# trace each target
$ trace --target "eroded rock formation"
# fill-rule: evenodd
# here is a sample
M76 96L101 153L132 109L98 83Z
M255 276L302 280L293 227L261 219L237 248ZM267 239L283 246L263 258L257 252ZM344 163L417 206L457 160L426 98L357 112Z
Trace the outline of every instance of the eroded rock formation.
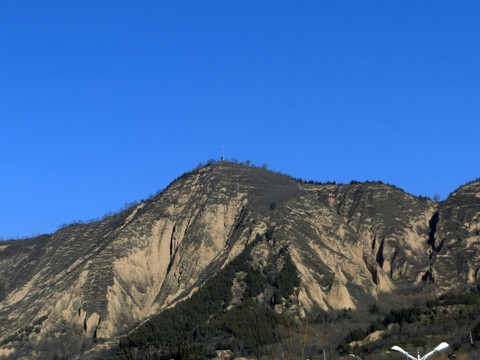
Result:
M156 197L98 222L66 227L53 234L22 242L10 242L0 245L0 345L6 355L27 342L35 352L35 345L52 338L67 339L80 347L83 339L109 339L130 329L140 322L190 296L206 280L238 255L258 235L274 228L276 246L287 248L300 275L301 283L296 294L296 312L303 315L318 310L362 308L381 295L410 293L414 291L433 293L478 282L480 263L480 182L473 182L462 187L441 203L413 196L396 187L377 183L357 183L342 185L304 183L263 169L222 162L182 176ZM270 251L256 250L259 265ZM233 291L240 296L243 290L240 276Z

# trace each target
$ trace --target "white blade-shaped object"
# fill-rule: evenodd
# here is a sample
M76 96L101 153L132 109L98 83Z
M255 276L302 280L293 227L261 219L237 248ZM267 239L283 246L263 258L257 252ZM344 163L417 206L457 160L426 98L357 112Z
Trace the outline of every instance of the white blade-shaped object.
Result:
M439 352L445 350L450 347L449 346L448 343L444 342L443 342L440 344L430 352L423 356L420 360L425 360L432 355L437 352Z
M398 346L394 345L391 349L395 351L399 352L405 355L412 360L418 360L418 359L411 355L407 352Z

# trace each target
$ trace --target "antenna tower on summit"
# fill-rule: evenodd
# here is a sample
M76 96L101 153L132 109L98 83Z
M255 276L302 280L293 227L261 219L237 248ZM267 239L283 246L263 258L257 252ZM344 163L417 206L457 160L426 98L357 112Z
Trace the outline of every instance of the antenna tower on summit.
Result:
M221 147L222 151L221 161L224 161L224 146Z

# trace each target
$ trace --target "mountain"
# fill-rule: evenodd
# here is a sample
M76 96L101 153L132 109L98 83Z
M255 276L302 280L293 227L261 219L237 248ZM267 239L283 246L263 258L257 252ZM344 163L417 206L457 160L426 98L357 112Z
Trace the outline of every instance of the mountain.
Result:
M251 314L253 319L268 319L277 332L266 337L261 345L278 340L280 319L324 319L331 314L351 313L368 314L374 306L385 312L454 291L459 292L478 286L480 261L480 181L471 182L455 191L444 201L436 203L427 198L413 196L394 186L371 182L343 185L306 182L260 168L223 161L184 174L158 195L100 221L67 226L52 234L26 240L0 242L0 358L50 358L61 356L88 358L110 354L125 334L138 334L138 330L152 325L168 319L177 307L184 314L201 305L191 318L204 311L202 336L194 335L205 349L214 345L206 340L215 338L215 349L230 348L224 344L241 338L241 331L228 328L227 316ZM224 318L222 331L212 330L213 322ZM254 345L245 342L235 344L238 351L244 346L252 353ZM135 354L140 358L138 347Z

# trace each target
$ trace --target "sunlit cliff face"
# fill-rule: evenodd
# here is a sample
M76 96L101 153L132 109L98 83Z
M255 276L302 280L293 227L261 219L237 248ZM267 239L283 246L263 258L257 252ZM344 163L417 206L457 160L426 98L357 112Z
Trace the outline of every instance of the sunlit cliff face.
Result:
M480 232L480 185L477 181L461 188L440 204L407 194L400 189L379 183L357 183L349 185L308 184L262 169L223 162L183 175L156 197L138 204L120 213L94 223L70 226L44 237L24 243L7 243L0 247L0 340L4 352L21 346L27 340L34 351L36 345L59 339L79 351L83 342L95 339L109 339L123 333L149 317L191 295L206 280L238 255L256 236L274 228L274 236L269 243L273 249L287 248L302 281L295 294L295 300L276 307L278 312L293 311L299 316L305 316L318 310L349 309L362 310L380 295L409 293L413 291L436 293L478 281ZM257 267L265 266L275 250L259 249L255 252ZM234 292L242 294L238 287Z

